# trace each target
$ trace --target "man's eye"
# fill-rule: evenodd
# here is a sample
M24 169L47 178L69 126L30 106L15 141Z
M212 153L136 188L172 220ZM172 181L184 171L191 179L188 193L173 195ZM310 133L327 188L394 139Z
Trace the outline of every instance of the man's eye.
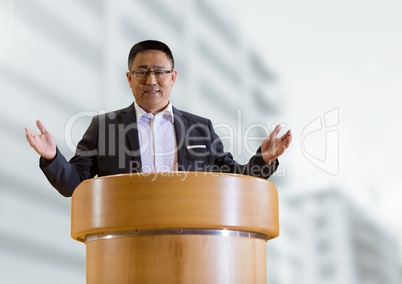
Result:
M154 71L155 76L159 76L165 74L165 72L163 71Z

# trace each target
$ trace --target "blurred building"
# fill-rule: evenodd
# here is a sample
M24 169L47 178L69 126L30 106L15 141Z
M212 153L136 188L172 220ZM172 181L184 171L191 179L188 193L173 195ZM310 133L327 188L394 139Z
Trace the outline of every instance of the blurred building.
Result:
M24 126L35 130L35 119L41 119L56 138L58 146L68 159L72 156L74 148L89 123L90 117L101 111L109 111L128 106L133 99L125 77L128 52L133 44L143 39L158 39L167 43L175 55L179 76L171 98L175 106L212 119L227 148L240 161L247 160L266 135L267 125L281 109L274 90L275 78L263 58L239 31L236 10L232 9L230 1L185 0L103 1L53 1L39 0L21 1L3 0L1 13L7 14L11 30L6 33L7 50L1 50L0 67L0 91L2 98L0 117L2 130L1 149L2 161L0 171L0 283L85 283L85 246L72 240L70 236L70 200L62 197L51 187L38 167L38 157L25 141ZM260 140L245 142L241 139L245 133Z
M270 241L267 245L268 279L270 284L298 284L302 283L315 284L393 284L402 283L401 273L400 252L397 239L353 204L336 189L282 197L280 220L281 228L281 233L278 239Z

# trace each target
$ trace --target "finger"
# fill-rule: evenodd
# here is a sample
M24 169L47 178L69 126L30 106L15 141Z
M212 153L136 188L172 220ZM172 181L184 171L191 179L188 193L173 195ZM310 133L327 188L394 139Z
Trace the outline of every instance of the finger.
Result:
M25 128L25 135L28 142L34 141L33 140L35 136L36 135L29 130L30 129Z
M288 148L290 144L291 140L291 137L288 137L284 142L283 146L286 148Z
M31 137L32 133L28 128L24 128L25 130L25 132L26 136L30 135Z
M285 141L287 138L287 134L289 133L286 133L279 138L281 142L282 141Z
M290 130L288 130L285 134L280 137L280 142L281 140L282 144L286 144L290 143L291 139L292 139L292 135Z
M286 135L282 136L283 137L277 139L277 149L281 149L283 147L284 149L288 148L289 145L291 141L291 136L289 135L285 136Z
M27 134L27 136L26 134L27 140L30 146L40 155L42 155L43 154L42 147L38 144L36 138L38 137L36 136L32 136L31 134ZM34 133L33 135L35 135Z
M37 142L35 140L35 136L31 133L26 133L26 139L31 147L36 148L37 144Z
M28 141L29 144L31 144L32 137L30 133L26 132L25 136L27 141Z
M290 130L289 129L288 142L288 146L292 140L293 136L292 138L292 134Z
M271 138L275 138L279 133L281 129L281 126L278 124L274 129L269 136Z
M46 134L47 132L47 131L43 123L39 120L38 121L37 119L36 124L41 133L42 134Z
M292 136L290 131L288 131L285 135L281 137L281 139L282 145L283 145L287 148L289 145L292 139Z

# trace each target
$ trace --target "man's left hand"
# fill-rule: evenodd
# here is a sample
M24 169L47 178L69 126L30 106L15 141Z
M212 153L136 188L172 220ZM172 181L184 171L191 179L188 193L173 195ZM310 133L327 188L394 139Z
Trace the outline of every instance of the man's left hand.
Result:
M266 163L270 163L276 159L285 152L285 151L288 147L292 139L292 135L290 130L289 130L282 136L278 138L277 137L281 129L280 125L277 125L270 135L264 140L261 146L262 157L263 159Z

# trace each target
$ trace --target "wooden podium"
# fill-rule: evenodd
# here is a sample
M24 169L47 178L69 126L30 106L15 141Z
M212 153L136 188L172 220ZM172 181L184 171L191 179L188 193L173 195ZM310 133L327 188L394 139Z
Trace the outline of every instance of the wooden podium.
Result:
M275 186L269 181L248 176L216 173L192 172L169 172L171 173L135 174L128 174L89 179L79 184L72 197L72 221L71 234L74 239L86 243L86 258L87 283L185 283L259 283L266 283L266 241L275 237L279 234L277 192Z

